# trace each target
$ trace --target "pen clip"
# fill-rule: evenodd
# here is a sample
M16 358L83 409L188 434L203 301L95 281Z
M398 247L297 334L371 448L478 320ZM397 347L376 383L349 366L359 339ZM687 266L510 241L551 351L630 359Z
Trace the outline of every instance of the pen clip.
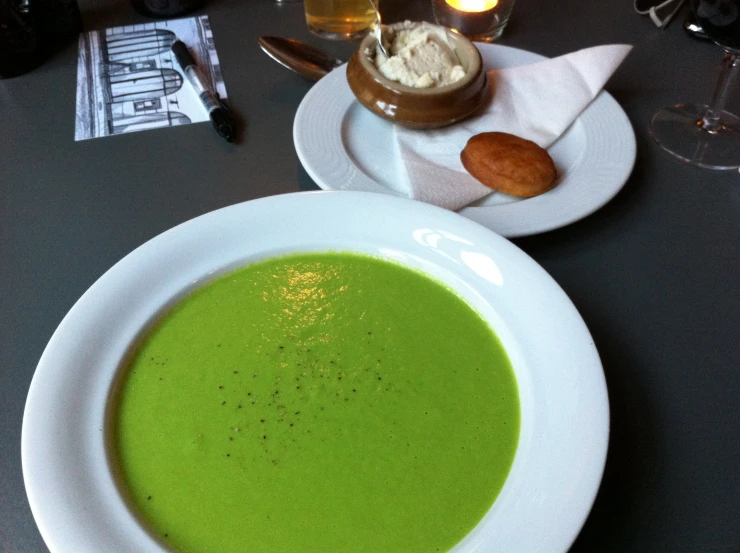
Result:
M214 95L214 96L216 100L220 107L231 113L232 111L228 105L226 104L224 100L222 100L218 92L216 91L215 90Z

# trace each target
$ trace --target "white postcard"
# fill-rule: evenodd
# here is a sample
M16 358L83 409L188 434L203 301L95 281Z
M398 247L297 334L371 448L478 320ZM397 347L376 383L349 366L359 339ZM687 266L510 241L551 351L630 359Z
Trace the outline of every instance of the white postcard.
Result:
M88 32L80 35L78 65L75 135L75 141L106 136L192 123L210 120L195 91L188 82L171 51L172 44L179 39L187 46L210 85L222 99L226 99L226 91L207 15L190 18L155 22Z

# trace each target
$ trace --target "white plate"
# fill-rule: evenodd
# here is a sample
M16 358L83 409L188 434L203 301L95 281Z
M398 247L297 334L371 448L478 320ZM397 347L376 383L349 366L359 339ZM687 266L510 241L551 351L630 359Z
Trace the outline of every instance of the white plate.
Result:
M555 229L579 220L599 209L615 196L629 177L635 160L636 147L634 133L627 116L611 95L603 91L549 150L558 171L558 184L553 190L540 196L524 200L496 192L458 211L461 215L478 222L503 236L512 237L531 235ZM294 123L294 142L299 159L310 176L322 189L368 191L408 197L410 188L393 136L393 124L371 113L356 101L346 81L346 66L342 66L319 81L306 95L298 109ZM504 46L478 43L486 70L530 64L546 58L537 54Z
M130 512L115 485L107 453L106 405L123 357L145 328L183 295L212 278L251 261L292 251L352 250L369 253L419 268L452 286L490 322L508 352L518 380L521 409L521 435L513 466L501 494L479 525L452 551L456 553L521 552L565 553L577 535L592 505L604 467L608 438L608 400L600 360L584 322L562 290L532 259L506 240L452 212L424 204L379 194L318 192L271 197L224 208L189 221L153 239L124 258L97 281L72 308L53 335L39 363L28 394L22 432L22 462L29 502L42 535L52 553L160 553L167 551Z

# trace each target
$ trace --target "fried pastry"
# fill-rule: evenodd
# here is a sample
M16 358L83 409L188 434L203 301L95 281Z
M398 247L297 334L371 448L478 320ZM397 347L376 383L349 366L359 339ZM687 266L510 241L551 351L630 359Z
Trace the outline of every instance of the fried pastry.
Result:
M554 187L556 174L554 163L547 151L533 142L508 133L496 132L487 132L476 135L469 139L461 154L462 164L471 175L489 188L519 197L532 197L548 191Z

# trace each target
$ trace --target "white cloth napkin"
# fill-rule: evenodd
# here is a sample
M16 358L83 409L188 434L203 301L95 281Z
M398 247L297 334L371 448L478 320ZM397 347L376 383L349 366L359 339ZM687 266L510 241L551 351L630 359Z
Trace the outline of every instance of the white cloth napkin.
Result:
M518 67L490 71L489 76L493 92L491 101L481 113L472 118L442 129L422 131L395 126L395 135L411 188L411 197L452 210L456 210L491 193L491 189L482 184L467 173L460 160L460 154L471 136L484 132L506 132L532 141L545 148L553 144L595 97L633 47L629 45L604 45L581 50L556 58Z

